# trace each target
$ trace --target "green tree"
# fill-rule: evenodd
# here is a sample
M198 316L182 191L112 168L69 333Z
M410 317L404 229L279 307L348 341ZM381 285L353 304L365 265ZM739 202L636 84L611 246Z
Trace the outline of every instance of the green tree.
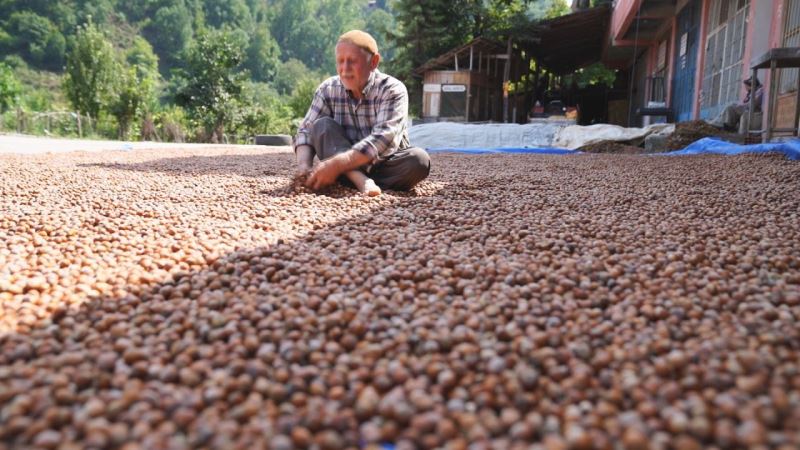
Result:
M143 30L144 37L149 41L162 64L161 70L165 75L170 69L176 67L180 64L182 55L186 47L193 37L193 17L184 0L172 0L169 5L158 8L155 12L152 19L146 25Z
M466 41L467 37L464 32L453 33L453 29L461 29L460 25L452 23L458 15L454 12L452 3L444 0L429 1L423 0L398 0L393 3L393 9L397 23L396 31L389 33L389 39L396 48L395 56L386 70L406 82L410 98L410 108L413 113L418 113L421 102L421 91L420 84L412 78L412 71L434 57Z
M115 11L118 0L73 0L73 1L77 8L76 13L78 23L85 23L91 21L93 21L99 24L105 24Z
M22 90L21 85L14 73L12 68L3 63L0 63L0 112L3 112L16 103Z
M106 39L102 31L92 21L79 27L74 37L70 38L69 49L67 56L66 72L63 84L66 95L72 107L94 119L98 118L114 87L114 72L117 65L114 56L114 50L112 46Z
M378 45L379 51L384 61L389 61L393 60L395 53L395 49L393 43L389 40L389 36L396 25L395 19L390 13L383 9L376 9L370 11L367 16L364 30L371 34L375 38Z
M248 5L242 0L203 0L206 24L215 28L220 28L224 26L232 26L238 28L250 29L253 24L252 16Z
M323 35L318 48L321 64L309 66L331 72L335 71L335 62L334 47L341 34L352 29L363 29L367 27L362 13L363 9L362 5L352 0L327 0L320 3L316 16L321 24Z
M154 80L158 78L158 58L149 42L137 35L133 40L131 47L125 52L125 59L128 64L136 68L138 78L143 79L150 79Z
M601 63L596 63L580 69L576 71L576 72L565 77L565 84L569 85L574 81L579 88L585 88L586 86L599 85L605 85L610 88L613 87L614 82L616 79L616 73Z
M270 16L270 32L281 48L285 59L294 58L300 59L298 53L298 43L292 40L296 37L295 33L300 23L313 15L319 0L269 0ZM315 34L319 31L314 31Z
M363 10L360 6L364 3L352 0L272 0L270 4L271 15L270 20L270 30L281 48L284 60L292 58L300 60L307 66L313 69L332 73L335 69L333 49L338 36L349 29L364 27Z
M442 0L431 1L419 0L397 0L393 6L398 26L396 31L389 35L390 40L395 44L397 51L395 70L401 76L408 77L412 70L432 58L468 40L468 35L461 25L457 23L460 15L455 9L457 4ZM458 33L452 32L460 29Z
M322 77L308 68L302 61L295 59L291 59L279 65L274 79L271 85L282 95L287 95L294 91L296 85L302 80L309 77L318 79Z
M527 18L535 20L550 19L570 12L570 9L564 0L537 0L539 1L530 2L526 8L526 14Z
M151 47L142 37L136 37L131 48L127 50L124 60L118 61L117 65L114 90L114 94L109 104L109 111L117 120L119 139L126 139L134 120L149 109L155 98L155 87L158 80L158 60Z
M567 0L553 0L551 6L546 10L545 17L546 19L550 19L562 16L570 12L570 8L566 1Z
M293 91L287 103L287 104L292 111L294 118L300 118L304 117L313 99L314 94L321 81L317 79L308 77L299 81Z
M117 119L118 133L118 139L123 140L127 138L132 122L141 108L143 101L143 97L139 86L135 67L127 67L117 62L115 94L109 105L109 112Z
M259 81L267 81L271 80L275 77L280 60L280 55L281 51L276 41L272 38L266 25L262 25L257 27L251 34L250 41L247 49L246 62L245 66L250 72L254 80Z
M244 51L245 43L238 39L236 34L228 30L211 30L201 32L197 39L190 45L185 54L185 68L178 70L177 75L179 86L175 99L177 104L186 108L192 117L200 122L213 141L222 142L225 125L233 118L247 74L239 69L244 59Z
M37 67L50 70L60 70L63 65L66 43L62 34L49 19L30 11L19 11L11 14L8 20L7 26L8 34L13 37L9 43L12 51L19 52L28 62Z
M278 93L266 83L246 82L243 88L243 99L240 111L235 125L237 134L251 136L257 134L292 134L296 131L293 127L293 113Z

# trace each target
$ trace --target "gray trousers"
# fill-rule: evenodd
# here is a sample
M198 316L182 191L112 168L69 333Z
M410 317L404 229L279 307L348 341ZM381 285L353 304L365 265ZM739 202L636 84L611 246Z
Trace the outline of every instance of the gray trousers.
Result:
M709 123L719 128L723 128L731 131L738 130L740 118L746 114L749 106L745 104L734 103L728 105L713 119Z
M403 149L399 149L385 159L367 168L361 168L380 188L395 190L409 190L428 176L430 171L430 159L428 153L423 149L416 147L411 147ZM322 161L351 149L353 144L347 137L343 127L332 118L324 117L315 121L311 129L311 143L317 157ZM352 185L345 176L341 176L338 181L347 185Z

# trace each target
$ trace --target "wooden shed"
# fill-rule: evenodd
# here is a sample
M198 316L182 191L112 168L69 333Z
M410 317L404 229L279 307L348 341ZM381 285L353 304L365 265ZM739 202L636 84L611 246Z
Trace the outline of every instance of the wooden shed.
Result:
M445 121L466 122L499 121L506 119L504 112L504 81L509 79L510 69L514 66L527 74L527 68L520 52L515 51L510 44L504 45L490 39L479 37L432 60L415 70L415 74L423 77L422 120L427 121ZM512 55L509 62L509 52Z

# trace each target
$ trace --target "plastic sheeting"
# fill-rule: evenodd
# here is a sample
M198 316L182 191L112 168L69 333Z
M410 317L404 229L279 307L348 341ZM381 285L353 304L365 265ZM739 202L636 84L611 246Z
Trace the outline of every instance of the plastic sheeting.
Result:
M471 124L447 122L440 122L415 125L409 128L409 137L412 145L423 148L464 148L486 149L507 147L512 148L525 148L552 147L555 133L566 125L563 121L554 121L526 124Z
M736 155L748 153L769 153L774 152L783 153L789 160L800 160L800 139L793 139L785 142L760 144L742 145L735 144L716 138L703 138L691 144L684 149L662 154L671 156L709 154Z
M621 142L628 142L634 145L639 145L649 134L659 134L668 135L674 132L674 124L652 124L643 128L626 128L615 125L607 124L596 124L594 125L584 126L576 125L566 127L557 132L551 145L556 147L574 149L590 144L608 141Z

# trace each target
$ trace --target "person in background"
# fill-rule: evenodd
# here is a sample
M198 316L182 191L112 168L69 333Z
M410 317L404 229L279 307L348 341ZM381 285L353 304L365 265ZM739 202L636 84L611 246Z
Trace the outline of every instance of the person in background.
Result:
M430 174L430 159L425 149L410 146L408 135L408 93L404 84L391 76L381 73L377 68L381 59L375 39L367 33L359 30L352 30L340 36L335 49L337 75L326 80L317 88L310 107L298 130L294 143L298 176L307 176L305 183L308 188L318 190L338 181L355 186L362 193L369 196L381 195L381 189L409 190ZM321 162L313 167L314 155Z
M760 112L763 98L763 87L758 79L753 80L749 78L742 81L746 90L746 94L744 98L741 102L733 103L726 106L715 118L708 122L711 126L729 131L735 131L739 129L739 123L742 116L748 112L751 100L754 102L754 112Z

